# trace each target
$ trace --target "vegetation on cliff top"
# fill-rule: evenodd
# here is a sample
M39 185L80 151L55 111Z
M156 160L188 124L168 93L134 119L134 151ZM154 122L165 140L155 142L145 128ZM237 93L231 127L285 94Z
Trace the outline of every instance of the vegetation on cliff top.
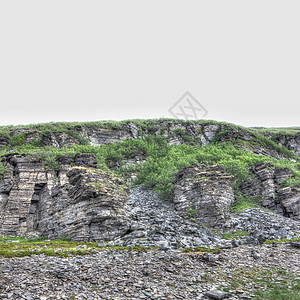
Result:
M174 179L179 170L191 164L206 161L221 165L227 172L235 176L235 190L238 195L238 186L251 177L248 168L257 163L270 161L278 168L289 168L295 176L289 180L288 185L296 185L300 183L300 159L292 152L264 136L260 132L265 134L267 129L249 129L231 124L205 120L199 121L185 121L166 119L162 120L136 120L115 122L109 121L82 123L53 123L19 126L10 126L0 127L0 135L9 137L11 146L3 146L0 154L4 155L13 149L14 152L29 154L44 160L46 166L58 170L60 166L57 158L66 157L74 158L77 153L92 153L96 155L99 167L105 169L113 168L115 173L125 178L134 173L138 174L135 183L141 184L146 188L150 187L159 192L164 199L171 199ZM140 130L138 139L131 139L105 145L95 146L89 145L88 141L74 129L83 127L87 130L98 127L120 130L131 122L135 123ZM227 129L218 132L213 141L205 147L201 145L198 137L188 135L182 128L175 129L171 134L181 137L184 143L177 145L170 145L164 133L166 128L160 126L161 122L169 124L187 124L187 123L224 125ZM27 131L37 130L41 136L47 132L64 132L77 140L78 144L68 147L56 148L52 146L41 147L39 139L32 139L30 143L25 143ZM222 138L227 134L231 127L242 135L247 134L253 137L249 140L232 139L221 143ZM270 156L258 155L246 150L254 148L258 145L269 151L274 151L284 158L276 159ZM128 162L137 156L144 160L144 163L134 164ZM0 174L3 174L5 170L4 166L0 164ZM293 132L298 130L293 128Z

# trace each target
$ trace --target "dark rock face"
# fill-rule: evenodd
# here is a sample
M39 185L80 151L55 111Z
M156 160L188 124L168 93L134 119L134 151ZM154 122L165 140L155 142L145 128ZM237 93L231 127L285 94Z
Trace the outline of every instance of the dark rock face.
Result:
M271 164L260 164L252 167L254 178L243 189L253 196L262 194L264 206L280 209L283 215L296 219L292 220L257 209L253 209L229 218L229 210L234 200L232 184L233 177L228 175L220 166L206 163L192 165L182 170L176 178L174 203L168 204L162 203L158 196L150 191L133 190L129 200L129 191L121 179L106 171L95 169L97 159L91 154L78 154L72 162L68 157L60 157L61 167L59 172L46 169L42 161L26 155L11 153L2 158L7 170L0 182L0 234L6 236L20 236L35 233L52 238L58 238L64 235L71 236L72 240L99 241L114 241L113 244L131 246L135 245L148 246L156 246L167 250L172 248L205 246L232 247L227 242L215 237L212 232L203 226L233 231L246 230L250 236L239 243L262 243L265 239L278 238L292 238L299 235L299 222L296 221L299 215L299 189L282 187L282 180L290 177L290 171L286 169L277 169Z
M76 166L82 166L90 168L97 168L97 164L98 164L96 157L92 154L86 153L79 153L75 155L75 157L74 162Z
M3 146L9 146L10 142L10 141L9 137L3 136L0 135L0 148L1 150Z
M175 182L174 197L174 203L175 209L179 211L182 216L189 219L194 220L199 223L209 227L221 227L227 218L228 217L230 208L234 201L234 196L232 184L233 182L233 176L228 175L221 166L209 164L210 163L203 163L201 164L194 164L182 170L178 175Z
M91 168L79 167L72 168L68 165L63 165L58 175L55 171L45 169L42 161L34 159L25 155L6 155L5 159L8 169L0 183L0 234L7 236L19 236L34 232L53 238L63 235L69 235L75 240L110 240L122 235L129 229L129 223L126 207L128 199L128 191L121 180L110 173ZM81 155L78 160L88 165L94 165L94 157Z
M265 207L273 208L272 207L275 203L275 194L274 175L274 171L275 169L272 163L261 163L256 165L252 168L252 172L257 176L261 184L262 198L262 205Z
M271 135L271 137L275 142L282 146L284 146L288 149L292 151L297 155L300 157L300 133L299 133L295 135L280 135L272 137Z
M90 128L89 133L86 135L91 144L91 145L98 146L102 144L106 144L113 143L127 139L136 138L138 138L138 129L137 127L134 123L130 122L125 125L124 125L122 129L106 128Z
M290 170L286 168L279 169L274 167L273 163L267 162L269 163L260 163L250 168L253 175L252 179L242 184L240 188L242 193L250 197L262 196L262 206L274 211L285 216L296 220L300 220L300 190L296 187L286 187L284 180L292 176L293 176Z
M50 184L53 173L45 171L42 161L28 157L24 155L7 155L4 159L10 170L5 174L2 185L7 187L1 192L6 194L5 199L5 203L2 203L1 219L0 230L3 235L8 236L14 236L23 235L28 231L33 231L30 227L32 216L28 216L33 213L35 205L35 199L32 200L36 184L48 183Z
M228 219L230 207L234 203L233 184L233 177L227 174L221 167L206 163L192 165L181 171L176 178L174 203L167 207L153 197L149 200L147 192L136 192L131 199L134 207L128 208L127 204L129 191L118 178L107 172L97 170L97 160L94 155L83 153L77 154L74 159L69 157L59 157L61 168L59 172L45 168L43 161L24 155L15 154L12 149L9 154L2 158L7 171L0 180L0 234L8 236L19 236L34 232L53 238L69 234L74 240L105 240L122 239L122 243L128 245L151 245L167 247L195 246L215 243L215 239L204 225L213 228L222 228L224 223ZM161 120L149 123L145 126L141 123L125 122L120 125L107 124L105 129L97 125L77 126L63 129L52 127L53 131L46 132L33 128L20 128L8 132L14 141L5 136L0 136L0 147L18 144L18 138L22 142L40 146L69 147L78 144L100 145L118 142L127 139L137 139L144 135L164 136L170 145L186 143L185 144L205 146L215 141L224 142L235 140L250 141L249 143L240 143L239 146L258 155L264 155L278 159L285 157L274 149L252 142L256 137L254 133L231 125L221 124ZM287 169L276 169L272 163L261 163L250 168L254 177L240 187L242 192L248 197L261 197L262 206L282 215L300 221L300 187L287 187L283 182L293 174ZM128 171L124 178L130 185L138 175L132 165L142 164L148 159L142 152L121 161L108 162L108 168L113 169L120 167ZM292 136L271 137L273 140L300 155L300 134ZM275 236L286 237L284 234Z
M278 190L278 193L281 204L284 209L284 215L287 217L300 221L300 192L299 188L285 187Z
M52 146L58 148L60 148L64 146L71 147L76 144L77 144L77 142L74 138L70 137L67 133L63 132L51 132L44 134L41 141L41 146Z
M39 132L35 131L31 131L26 133L25 142L28 143L33 143L35 141L40 140L41 137L40 136Z
M62 189L54 189L50 196L52 200L51 207L48 208L47 197L41 201L42 212L38 229L42 234L54 238L63 235L70 235L73 240L84 240L88 241L111 240L121 236L127 232L129 228L129 220L126 209L126 205L128 200L128 191L121 180L100 170L95 170L79 167L74 167L66 174L70 182Z

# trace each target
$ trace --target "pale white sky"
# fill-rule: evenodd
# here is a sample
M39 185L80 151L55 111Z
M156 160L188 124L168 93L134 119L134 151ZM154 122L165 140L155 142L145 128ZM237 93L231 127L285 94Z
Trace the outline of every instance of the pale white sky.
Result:
M92 120L172 117L168 110L188 90L208 112L205 118L234 123L247 126L299 126L300 101L300 1L246 1L154 0L66 1L62 0L40 1L0 1L0 125L33 123L55 121L87 121Z

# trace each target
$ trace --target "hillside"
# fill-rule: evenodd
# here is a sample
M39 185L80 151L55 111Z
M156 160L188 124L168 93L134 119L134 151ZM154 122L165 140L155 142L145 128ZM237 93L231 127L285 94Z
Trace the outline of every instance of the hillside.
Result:
M41 193L43 189L47 190L51 199L51 189L63 189L68 182L72 184L72 168L79 166L94 169L89 187L101 190L106 181L116 176L124 181L125 186L140 186L144 189L151 189L159 194L162 200L175 204L175 208L185 219L189 215L196 215L197 222L210 227L214 205L200 208L201 203L186 202L176 205L180 200L178 185L185 185L180 194L187 194L191 187L177 178L180 173L192 172L190 180L199 177L192 169L202 164L201 173L212 173L204 180L200 180L200 187L206 179L218 185L218 172L224 172L224 177L231 176L226 187L229 199L225 210L228 214L232 210L239 211L246 208L262 206L292 219L299 220L300 159L299 155L300 139L300 132L299 128L281 129L245 128L231 124L205 120L191 121L162 119L158 120L133 120L117 122L109 121L82 123L51 123L22 126L5 126L0 128L1 162L1 186L2 232L14 235L24 234L33 230L37 225L42 226L42 222L35 220L44 216L40 211L29 223L27 213L31 206L41 209L43 201L33 200L32 195ZM213 194L216 189L212 184L201 187L211 191L205 197L209 198L209 204L220 200L224 204L223 200L214 199ZM22 217L15 215L15 206L23 208ZM53 236L61 235L59 225L55 226ZM24 204L16 203L12 195L18 195L18 202L23 197ZM206 216L196 213L202 209L211 212ZM67 196L73 201L69 191L59 191ZM58 214L62 208L61 204L55 205ZM223 215L219 222L225 222L227 216ZM76 172L85 176L82 169ZM114 200L120 196L111 194ZM190 192L191 199L197 196ZM79 188L86 184L86 178ZM49 232L43 227L43 234ZM49 220L48 212L44 217ZM217 165L217 169L209 166ZM55 201L61 201L59 196ZM35 224L28 227L30 222ZM115 238L118 234L110 236Z
M214 295L236 299L252 299L256 294L260 300L269 293L264 286L272 287L279 282L283 287L275 293L283 293L283 299L297 299L299 267L298 250L300 236L300 128L249 128L207 120L191 121L161 119L157 120L131 120L118 122L110 121L82 123L56 123L0 127L0 144L1 154L0 179L0 262L5 274L0 280L3 287L13 281L13 287L0 288L0 297L18 299L23 296L24 289L19 277L34 283L37 275L44 288L37 293L46 299L56 299L58 294L51 289L53 285L58 285L67 299L165 299L169 297L179 299L216 299ZM100 275L95 266L95 260L106 266ZM35 291L25 283L29 290L28 299L34 299ZM89 265L90 276L83 269L83 265ZM27 272L35 262L39 265ZM10 273L13 265L17 275ZM85 259L75 255L88 255ZM80 289L84 286L85 294Z

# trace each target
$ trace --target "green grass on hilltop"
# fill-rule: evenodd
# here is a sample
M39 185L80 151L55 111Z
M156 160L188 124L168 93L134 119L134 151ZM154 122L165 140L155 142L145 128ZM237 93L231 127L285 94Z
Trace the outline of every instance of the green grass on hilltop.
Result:
M137 139L131 139L106 145L90 146L84 138L75 145L71 147L56 148L51 146L41 147L38 140L31 143L25 143L24 132L12 137L13 147L2 147L1 156L7 153L12 149L19 153L26 153L44 160L46 167L59 170L60 166L57 159L64 156L72 158L78 153L93 153L97 158L99 167L107 170L109 166L115 165L114 172L119 175L126 178L132 173L137 173L136 184L142 184L145 188L149 187L160 193L162 198L168 200L172 199L175 175L183 168L189 165L206 161L221 165L227 172L235 177L235 190L238 191L238 186L252 176L247 169L257 163L270 161L278 168L289 168L294 175L287 184L300 185L300 159L292 152L261 135L253 129L248 130L254 136L251 141L232 140L225 142L219 142L217 138L207 146L200 146L198 139L190 136L185 137L187 144L169 145L166 137L161 134L152 134L157 131L161 122L181 124L189 123L206 124L222 124L228 126L232 126L242 133L247 129L239 126L207 120L193 121L186 121L166 119L146 120L108 121L81 123L51 123L22 126L8 126L0 128L0 132L19 129L36 129L40 131L65 131L77 138L78 133L73 129L79 126L84 126L88 129L93 127L112 128L120 129L129 122L133 122L151 134L145 134ZM243 145L248 145L248 148L254 147L256 142L266 149L272 149L283 155L286 159L275 159L267 156L257 155L249 151L243 150ZM126 159L131 159L138 155L146 159L145 164L126 165ZM186 133L180 127L173 132L184 137ZM0 175L4 173L5 167L0 163ZM219 137L227 132L218 132ZM291 161L291 157L295 162Z
M295 136L295 135L300 133L300 127L276 127L274 128L253 128L254 130L263 135L282 135Z

